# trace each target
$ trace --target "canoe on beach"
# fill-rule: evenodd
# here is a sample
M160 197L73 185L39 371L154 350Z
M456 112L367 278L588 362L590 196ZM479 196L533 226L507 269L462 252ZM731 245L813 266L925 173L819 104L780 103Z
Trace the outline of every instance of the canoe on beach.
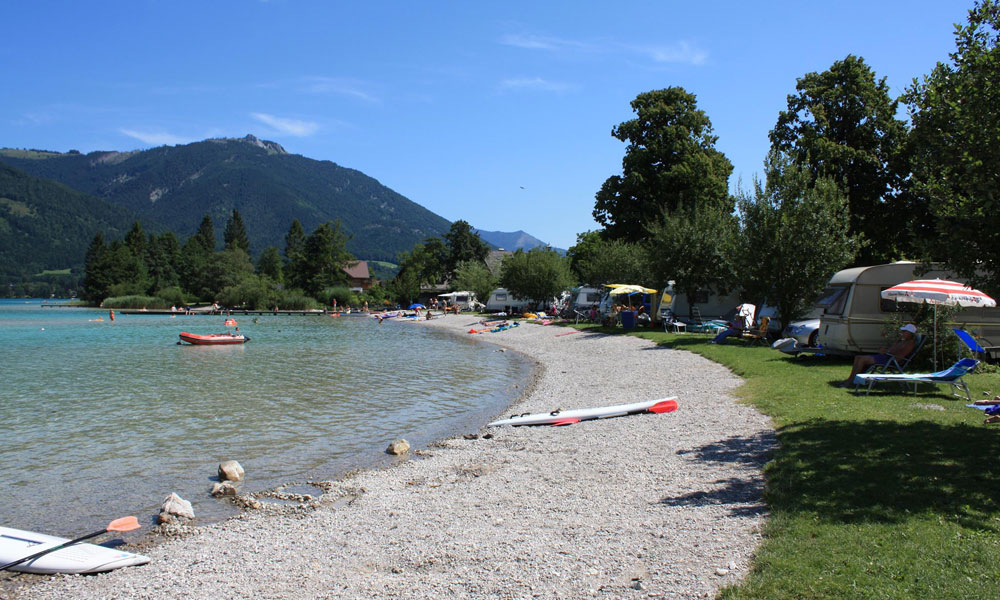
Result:
M250 339L242 334L225 333L204 335L181 332L179 335L181 341L196 345L213 345L240 344L244 343Z
M108 571L123 567L148 564L151 560L145 556L92 544L79 543L44 555L30 561L11 567L10 570L32 573L47 574L62 573L75 574L96 573ZM0 527L0 564L7 564L50 548L56 547L69 541L69 539L28 531L4 527Z
M673 396L656 400L603 407L570 410L564 411L558 410L547 413L526 414L488 423L488 427L494 427L508 425L513 426L536 425L569 425L586 420L599 419L645 413L659 413L672 412L677 409L677 397Z

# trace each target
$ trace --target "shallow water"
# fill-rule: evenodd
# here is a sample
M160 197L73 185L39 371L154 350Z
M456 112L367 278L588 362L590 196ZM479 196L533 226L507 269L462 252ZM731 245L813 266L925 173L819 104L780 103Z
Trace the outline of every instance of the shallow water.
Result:
M235 458L246 468L245 492L268 489L286 482L333 478L352 468L374 466L391 460L383 453L388 442L403 436L416 447L445 436L475 429L513 400L531 365L514 353L496 353L492 347L409 323L387 321L381 325L367 317L285 316L238 317L240 330L252 339L245 345L213 347L177 345L178 332L217 333L225 330L221 316L120 315L111 323L105 310L44 307L37 301L0 301L0 525L67 535L91 531L116 517L135 513L143 524L151 523L161 501L173 491L192 502L199 522L218 520L233 513L229 505L208 495L220 461Z

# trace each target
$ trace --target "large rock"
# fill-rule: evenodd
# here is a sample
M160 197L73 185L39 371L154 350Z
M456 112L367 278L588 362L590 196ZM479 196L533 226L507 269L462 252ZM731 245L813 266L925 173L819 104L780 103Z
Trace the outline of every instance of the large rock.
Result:
M228 460L221 463L218 468L218 478L222 481L243 481L245 473L243 468L236 460Z
M173 517L181 517L187 519L194 519L195 517L192 505L189 501L183 499L175 493L171 493L164 501L161 506L159 518L160 522L171 522Z
M410 449L409 443L404 439L400 439L390 443L386 450L387 453L394 455L399 455L407 453Z

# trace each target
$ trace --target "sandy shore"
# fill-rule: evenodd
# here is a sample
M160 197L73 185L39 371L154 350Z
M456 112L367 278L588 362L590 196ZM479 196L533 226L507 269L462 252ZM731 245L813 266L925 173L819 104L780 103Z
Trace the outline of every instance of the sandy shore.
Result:
M329 491L309 509L259 509L149 549L152 564L91 577L59 576L21 591L19 598L43 599L182 598L190 599L245 598L305 599L322 598L703 598L741 578L760 537L758 532L766 516L761 468L775 442L769 420L730 396L740 380L722 367L693 354L661 348L637 338L580 333L562 336L568 329L527 324L502 333L479 335L485 341L526 354L541 365L531 390L505 414L617 404L677 395L678 412L583 422L569 427L483 428L478 439L446 439L391 468L359 472L329 485ZM468 316L451 316L413 325L451 329L462 335L476 319Z

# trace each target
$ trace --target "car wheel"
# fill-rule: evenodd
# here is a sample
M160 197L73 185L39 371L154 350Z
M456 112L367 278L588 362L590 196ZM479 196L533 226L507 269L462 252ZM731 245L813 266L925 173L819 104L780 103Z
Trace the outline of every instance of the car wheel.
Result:
M818 334L818 330L811 333L808 339L808 345L811 347L816 347L817 345Z

